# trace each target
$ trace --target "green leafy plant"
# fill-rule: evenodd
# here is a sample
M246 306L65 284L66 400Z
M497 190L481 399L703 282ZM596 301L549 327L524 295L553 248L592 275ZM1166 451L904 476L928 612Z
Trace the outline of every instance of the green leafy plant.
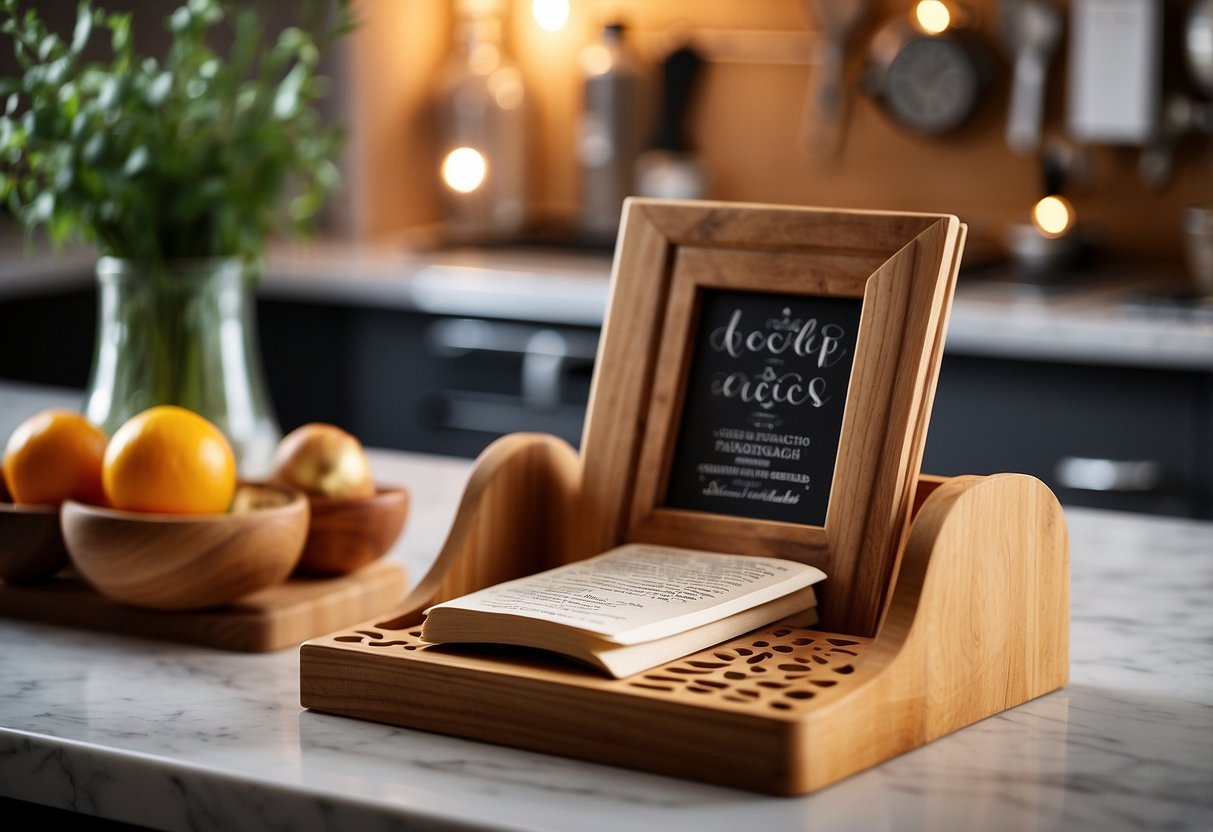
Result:
M344 138L340 126L328 123L318 106L331 86L319 70L323 54L354 27L346 0L304 3L297 23L270 37L255 6L238 7L218 0L189 0L165 18L171 41L162 59L135 54L130 13L107 13L82 0L71 35L51 32L34 10L21 10L19 0L0 0L0 31L11 41L22 75L0 80L0 195L26 228L44 227L55 243L73 240L96 245L102 253L135 261L157 271L174 259L240 256L250 263L260 259L269 236L280 231L313 233L317 214L340 183L334 158ZM99 40L107 62L88 58L93 40ZM227 38L231 50L220 55L213 43Z

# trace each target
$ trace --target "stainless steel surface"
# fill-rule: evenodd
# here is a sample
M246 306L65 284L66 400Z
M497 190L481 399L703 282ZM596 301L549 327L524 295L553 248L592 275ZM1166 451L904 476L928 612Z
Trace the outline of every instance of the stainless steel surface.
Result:
M1156 490L1163 483L1163 468L1158 462L1151 460L1121 460L1097 458L1066 457L1058 461L1054 477L1059 487L1077 490L1107 492L1146 492Z
M1182 221L1185 241L1185 250L1190 278L1194 289L1208 296L1213 296L1213 203L1206 205L1189 206L1185 210Z
M1076 228L1060 236L1052 237L1045 235L1031 222L1023 221L1010 225L1006 233L1007 247L1017 267L1030 272L1043 273L1077 267L1087 251L1082 232Z

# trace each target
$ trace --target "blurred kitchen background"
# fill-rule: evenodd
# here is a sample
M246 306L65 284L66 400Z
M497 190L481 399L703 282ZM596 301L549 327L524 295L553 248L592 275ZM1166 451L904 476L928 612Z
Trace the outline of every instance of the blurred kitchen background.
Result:
M311 420L339 423L373 445L471 457L506 431L545 430L579 440L621 202L629 194L958 214L970 231L924 468L942 474L1020 471L1041 476L1065 502L1213 518L1213 3L1208 0L613 0L359 0L360 27L329 67L336 84L331 116L349 125L344 191L329 207L319 241L279 246L259 290L259 323L267 376L283 429ZM0 271L0 379L81 388L88 374L95 303L88 253L48 258L30 255L14 231ZM136 36L154 43L167 7L156 0L103 4L136 11ZM45 6L70 26L75 4ZM289 4L263 4L288 15Z

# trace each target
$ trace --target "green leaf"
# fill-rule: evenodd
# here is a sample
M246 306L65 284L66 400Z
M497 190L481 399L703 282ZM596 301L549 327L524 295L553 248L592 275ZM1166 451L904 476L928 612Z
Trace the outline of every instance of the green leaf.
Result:
M93 23L93 14L87 2L81 2L78 7L77 18L69 51L77 55L83 51L91 35Z
M42 61L46 61L56 52L61 48L61 40L55 33L51 33L44 36L38 46L37 55L38 59Z
M131 16L127 14L120 14L107 17L107 24L111 31L111 48L116 55L121 56L126 55L131 46Z
M307 76L307 68L301 64L296 64L279 85L275 95L273 105L273 115L280 120L287 120L298 112L300 92Z
M81 154L82 161L91 166L98 167L106 155L107 147L107 138L105 133L99 132L92 135L85 144Z
M33 114L32 128L30 132L32 137L42 140L51 140L60 132L64 118L62 113L57 109L43 105L36 108Z
M74 175L74 171L71 165L63 165L56 171L54 179L54 186L56 191L61 193L68 190L73 184L75 179Z
M171 15L169 19L169 25L170 31L178 34L188 29L192 21L192 16L191 11L188 6L182 6L175 10Z
M62 85L71 69L71 60L67 55L54 61L47 65L45 79L46 83L57 88Z
M140 145L135 148L128 157L123 169L124 173L128 176L134 176L140 173L147 168L150 160L150 153L146 145Z
M41 223L46 221L50 218L54 211L55 205L55 198L53 193L48 191L44 191L35 198L28 210L28 216L33 219L36 223Z
M122 94L122 90L125 85L125 79L121 77L108 77L103 80L100 91L96 99L98 107L103 110L109 110L114 108Z
M164 71L155 77L147 89L146 94L146 99L148 103L154 107L160 106L167 98L172 88L173 82L173 77L170 72Z

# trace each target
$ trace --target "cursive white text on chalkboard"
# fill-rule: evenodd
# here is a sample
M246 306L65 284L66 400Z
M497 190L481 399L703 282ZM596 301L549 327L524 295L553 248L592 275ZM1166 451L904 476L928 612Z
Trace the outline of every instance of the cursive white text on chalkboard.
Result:
M753 376L743 371L719 374L712 380L711 391L715 395L758 405L767 410L778 404L786 404L797 406L808 403L813 407L821 407L831 398L825 394L826 379L819 376L807 380L797 372L777 374L768 366L759 376Z
M789 310L784 309L784 318L768 320L766 329L754 329L746 333L742 327L742 309L734 309L728 324L713 331L709 338L710 347L717 352L725 352L736 358L748 353L763 353L776 357L788 352L801 357L815 357L817 368L830 367L845 357L847 351L841 348L840 342L845 336L845 330L837 324L826 324L820 327L815 317L806 320L792 319Z

